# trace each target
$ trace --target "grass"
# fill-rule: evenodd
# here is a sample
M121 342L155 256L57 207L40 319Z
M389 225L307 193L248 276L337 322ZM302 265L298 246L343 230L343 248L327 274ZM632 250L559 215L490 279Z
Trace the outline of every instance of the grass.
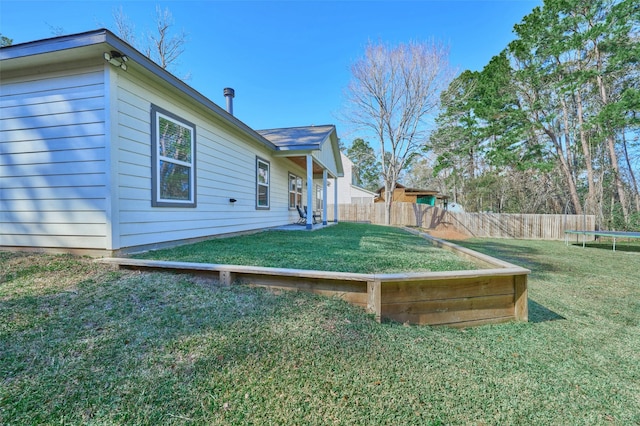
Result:
M359 273L386 273L410 271L438 271L478 269L477 265L463 259L450 252L434 247L425 239L396 228L354 223L340 223L340 224L312 232L300 231L272 231L228 238L220 238L174 248L148 252L134 257L149 259L221 264L248 265L269 267L318 270Z
M640 290L637 254L606 249L567 247L561 242L498 240L470 240L463 244L530 269L530 322L457 329L408 326L390 322L376 324L372 317L340 300L295 292L277 293L237 286L219 288L206 281L181 275L116 271L85 258L31 254L0 253L0 424L201 424L224 425L253 424L329 424L358 425L387 424L454 425L526 424L539 425L640 425Z

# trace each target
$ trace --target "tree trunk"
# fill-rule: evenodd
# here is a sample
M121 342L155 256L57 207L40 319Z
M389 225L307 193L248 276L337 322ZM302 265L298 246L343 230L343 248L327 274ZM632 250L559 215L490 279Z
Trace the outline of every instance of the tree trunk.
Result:
M622 134L622 143L625 159L630 176L634 199L635 202L636 212L640 212L640 195L636 178L633 169L631 165L626 139L624 132Z
M596 198L593 167L593 162L589 145L584 128L583 110L582 99L580 90L576 90L576 95L578 128L582 150L584 156L587 173L588 191L586 203L586 214L596 214L595 208L596 206Z
M606 139L610 157L611 164L614 175L614 180L622 210L625 223L628 223L628 216L629 216L623 182L620 176L620 171L618 159L615 148L615 140L611 129L604 129L607 133ZM599 50L596 44L594 49L597 61L597 70L596 79L603 105L605 108L609 103L608 94L601 74L603 66Z
M395 183L389 182L385 182L385 213L384 222L387 226L391 224L391 211L393 199L393 194L395 187Z
M579 215L583 214L583 210L581 205L576 186L570 166L567 162L557 137L551 130L545 128L544 131L550 139L555 147L561 171L565 178L569 191L570 198L573 205L575 213Z

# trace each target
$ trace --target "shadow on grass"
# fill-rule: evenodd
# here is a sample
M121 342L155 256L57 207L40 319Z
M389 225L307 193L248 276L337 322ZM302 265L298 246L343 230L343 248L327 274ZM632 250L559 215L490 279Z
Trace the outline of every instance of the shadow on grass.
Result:
M632 243L616 242L615 251L635 253L640 253L640 245ZM613 250L613 242L601 241L603 242L593 242L585 244L585 248L591 248L604 250L611 251ZM573 246L582 248L582 243L572 243Z
M531 270L533 272L553 272L557 269L553 264L532 260L535 255L538 259L541 256L536 256L540 251L535 248L519 245L507 244L494 241L456 241L456 244L471 249Z
M551 321L562 320L566 319L566 318L530 299L528 299L529 322L534 323L539 323Z

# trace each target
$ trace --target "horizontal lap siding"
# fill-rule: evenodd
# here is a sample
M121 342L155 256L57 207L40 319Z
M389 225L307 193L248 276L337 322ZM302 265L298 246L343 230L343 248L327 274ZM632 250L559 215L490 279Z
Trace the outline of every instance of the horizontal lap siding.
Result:
M107 202L104 91L103 67L98 67L71 70L4 78L0 92L0 187L0 246L104 249L106 245L106 227L105 210Z
M304 171L287 159L272 158L270 151L254 142L247 142L244 136L236 133L207 111L196 109L186 101L178 99L155 86L150 88L146 82L132 73L120 73L118 95L118 125L119 147L118 158L119 228L121 248L203 237L282 225L297 220L297 213L288 210L288 171L302 176ZM150 113L152 103L194 124L196 128L197 194L197 208L151 207L151 154ZM269 161L271 165L270 210L256 210L255 167L256 155ZM229 203L230 198L237 199L235 203Z
M328 171L334 175L337 175L337 166L331 142L330 140L327 140L322 144L320 152L313 154L328 170Z

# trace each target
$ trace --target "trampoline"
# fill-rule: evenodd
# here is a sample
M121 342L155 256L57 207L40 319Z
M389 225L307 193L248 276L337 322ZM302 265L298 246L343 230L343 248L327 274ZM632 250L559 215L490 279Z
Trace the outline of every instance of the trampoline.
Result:
M579 234L583 236L582 242L582 246L585 247L586 237L588 235L596 237L598 236L607 237L613 238L613 251L617 250L616 249L616 238L636 238L640 239L640 232L634 232L612 231L587 231L569 230L565 230L565 244L568 245L569 235L571 234L575 234L577 239Z

